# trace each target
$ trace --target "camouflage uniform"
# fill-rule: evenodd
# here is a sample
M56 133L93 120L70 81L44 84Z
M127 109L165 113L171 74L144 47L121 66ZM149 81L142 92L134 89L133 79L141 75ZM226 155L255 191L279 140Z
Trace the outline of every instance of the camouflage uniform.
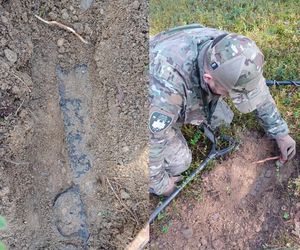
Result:
M149 128L150 132L150 143L149 170L151 191L157 194L162 194L168 185L170 176L175 176L180 174L188 168L191 162L191 153L179 129L182 124L193 124L198 125L204 122L216 127L221 123L231 123L233 113L220 96L212 93L203 79L204 67L212 73L213 78L229 91L230 96L240 112L246 113L254 111L268 135L272 137L288 134L287 124L281 117L265 83L262 75L263 57L262 53L257 53L257 48L254 42L247 38L222 31L197 25L189 25L176 28L159 34L150 40L150 84L149 88L150 108ZM226 68L226 62L232 60L242 67ZM224 46L224 53L214 53L217 46Z

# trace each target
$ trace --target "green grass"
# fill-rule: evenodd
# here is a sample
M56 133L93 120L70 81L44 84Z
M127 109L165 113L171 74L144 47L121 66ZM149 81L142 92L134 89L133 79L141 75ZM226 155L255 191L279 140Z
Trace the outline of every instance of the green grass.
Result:
M154 35L162 31L176 26L194 23L200 23L205 26L212 27L242 34L249 37L255 41L264 53L265 57L265 65L264 70L266 79L287 80L300 80L300 5L298 0L275 1L264 1L234 0L214 1L202 0L198 1L186 0L150 0L150 34ZM291 132L291 136L300 142L300 87L272 87L271 92L277 105L282 115L288 123ZM233 135L237 128L242 129L254 129L261 130L255 118L252 114L243 115L233 108L235 115L231 132ZM195 139L194 133L190 133L191 128L184 127L185 134L192 134L186 139L191 140ZM195 128L191 130L195 133Z
M2 216L0 214L0 230L5 230L7 226L6 219ZM1 240L0 242L0 250L5 250L6 248L3 242Z

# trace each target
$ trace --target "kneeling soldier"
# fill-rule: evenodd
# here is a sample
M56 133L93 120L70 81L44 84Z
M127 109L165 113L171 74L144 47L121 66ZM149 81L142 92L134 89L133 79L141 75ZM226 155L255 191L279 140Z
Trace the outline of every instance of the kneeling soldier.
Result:
M187 143L180 130L181 124L191 124L198 125L205 123L214 129L222 123L228 124L232 121L233 113L221 97L229 95L237 109L243 113L254 112L259 121L268 135L276 140L281 153L282 161L290 160L296 153L295 142L288 134L289 133L287 125L280 115L263 77L264 56L260 50L253 41L244 36L198 25L189 25L176 28L159 34L150 40L150 84L149 88L150 108L149 128L150 132L150 157L149 162L150 188L152 192L158 195L168 195L175 189L175 184L180 178L180 174L188 168L192 159Z

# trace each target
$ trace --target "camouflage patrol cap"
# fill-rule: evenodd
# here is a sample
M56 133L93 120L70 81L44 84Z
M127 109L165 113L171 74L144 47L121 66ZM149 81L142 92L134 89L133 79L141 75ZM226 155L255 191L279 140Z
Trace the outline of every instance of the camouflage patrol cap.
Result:
M232 33L233 34L225 34L220 37L217 37L215 40L207 50L205 64L212 77L229 92L229 94L238 110L244 113L252 112L263 100L263 97L268 89L266 86L264 78L262 74L263 72L264 57L262 53L255 43L254 41L244 36Z

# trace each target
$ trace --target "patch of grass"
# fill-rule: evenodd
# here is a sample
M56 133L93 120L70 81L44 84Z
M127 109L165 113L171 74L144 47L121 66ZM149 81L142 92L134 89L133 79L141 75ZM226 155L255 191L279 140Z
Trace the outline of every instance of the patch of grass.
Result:
M288 182L288 190L290 195L300 198L300 177L298 177L294 179L290 179Z
M185 194L185 198L190 199L192 199L198 202L199 203L203 202L204 198L203 190L201 186L201 181L200 181L196 183L198 184L191 185L190 188L186 189Z
M296 178L294 181L295 189L295 193L294 194L298 197L300 197L300 177Z
M295 238L285 232L286 233L283 233L277 238L272 242L268 244L264 244L262 247L262 249L269 250L298 250L300 247L300 245L297 243L297 239L293 239Z
M163 234L164 232L165 234L168 233L170 228L172 224L172 222L168 222L167 224L163 225L161 230Z
M108 210L104 210L99 212L98 213L97 215L103 218L109 218L107 217L111 216L109 211Z
M0 241L0 250L6 250L6 248L3 242Z
M0 230L5 230L7 226L6 219L2 216L0 214ZM6 248L6 247L2 241L0 241L0 250L5 250Z
M286 220L290 219L290 214L288 212L284 212L282 216L284 220Z
M39 16L44 17L47 11L47 6L44 2L40 7L39 14Z
M0 230L6 229L7 225L6 221L4 217L0 215Z
M200 131L196 131L193 136L194 137L190 140L190 144L193 146L195 146L200 139L203 135Z
M163 210L162 212L158 214L157 219L158 221L159 219L159 221L164 219L165 217L165 213Z

